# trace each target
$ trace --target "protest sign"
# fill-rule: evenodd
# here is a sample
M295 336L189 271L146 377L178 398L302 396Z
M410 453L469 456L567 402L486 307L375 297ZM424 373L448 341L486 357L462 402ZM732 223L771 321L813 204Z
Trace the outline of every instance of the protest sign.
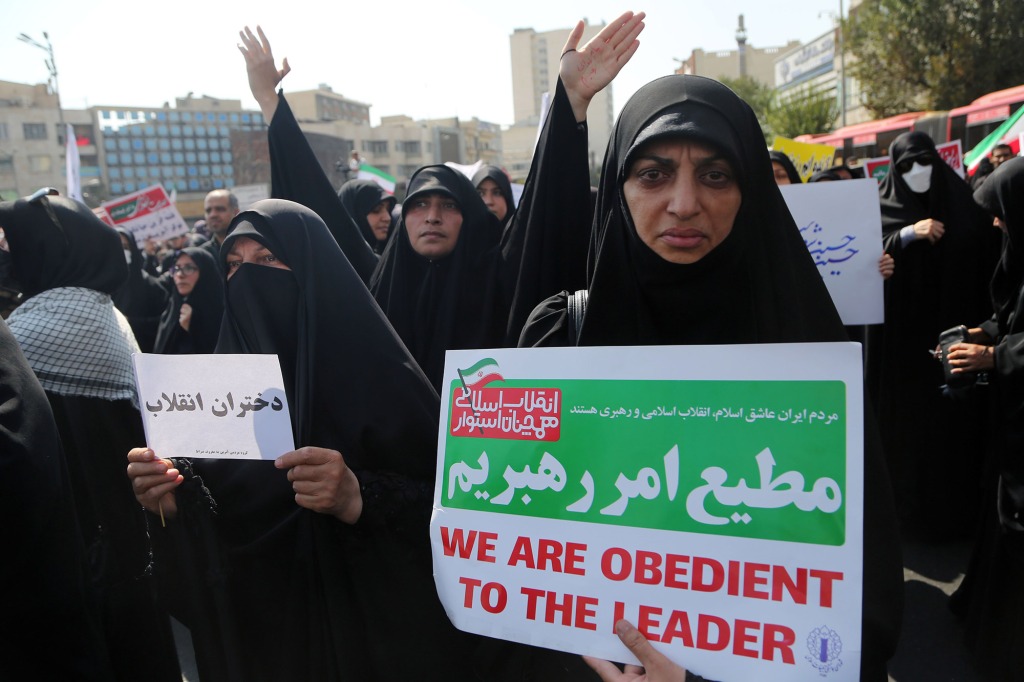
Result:
M106 202L101 205L116 227L123 228L129 231L140 248L147 239L165 240L188 232L188 226L162 186L154 185L128 195Z
M242 185L236 186L230 190L237 198L240 210L248 210L255 202L271 198L270 188L267 183L256 183L258 184Z
M959 139L936 145L936 149L940 156L958 175L961 179L965 178L965 170L963 160L961 141Z
M861 355L856 343L717 346L509 349L447 352L431 535L435 583L451 622L465 631L611 660L636 662L614 634L614 622L627 617L662 652L695 673L714 679L804 680L824 674L829 680L858 680L862 573L863 443Z
M806 182L816 172L827 169L833 166L836 149L830 145L805 143L781 137L775 137L772 146L773 150L782 152L788 156L796 168L803 182Z
M863 166L865 170L865 178L874 178L879 185L889 171L891 161L889 156L884 156L865 160Z
M295 449L288 405L277 355L165 355L135 353L133 357L139 402L148 446L161 457L177 457L231 459L273 459Z
M882 252L880 203L876 181L869 179L851 180L780 186L780 190L822 277L844 324L849 325L875 324L884 322L883 283L878 267Z

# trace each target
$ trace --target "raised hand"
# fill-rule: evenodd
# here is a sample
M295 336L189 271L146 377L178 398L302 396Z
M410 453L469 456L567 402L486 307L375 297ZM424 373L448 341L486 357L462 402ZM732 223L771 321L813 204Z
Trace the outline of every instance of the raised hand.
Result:
M277 106L277 98L276 89L281 80L291 71L287 58L283 59L281 69L277 68L270 44L260 26L256 29L258 37L246 26L239 34L241 42L237 47L245 58L250 90L260 106L266 122L270 123Z
M560 63L559 75L565 87L577 121L585 121L586 111L592 98L611 82L639 47L638 36L644 28L645 13L626 12L609 24L581 48L577 48L583 35L584 25L581 20L570 34L564 47Z

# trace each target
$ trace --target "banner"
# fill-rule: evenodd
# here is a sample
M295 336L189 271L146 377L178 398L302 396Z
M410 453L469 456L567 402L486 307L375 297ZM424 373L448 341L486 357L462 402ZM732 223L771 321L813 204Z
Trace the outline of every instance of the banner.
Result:
M154 185L138 191L104 203L100 206L107 214L116 227L127 229L132 234L140 248L149 239L159 241L187 233L189 229L174 203L170 200L163 186Z
M803 680L825 676L830 680L859 679L863 512L863 426L860 346L847 343L716 346L518 349L447 352L431 537L436 588L450 619L460 630L616 661L637 662L613 633L619 618L631 620L659 650L691 671L711 679Z
M84 203L81 187L80 164L80 156L78 148L78 144L71 124L65 124L65 150L67 195L68 197Z
M278 357L274 355L242 354L223 354L169 355L136 353L132 355L140 408L148 447L162 457L177 457L231 459L273 459L295 449L289 410Z
M833 166L836 149L830 145L813 144L801 142L781 137L775 137L772 146L773 150L782 152L790 158L800 175L802 181L806 183L809 178L816 172L827 169Z
M891 163L890 156L884 156L865 160L863 165L865 170L865 174L866 178L874 178L879 185L889 171Z
M357 176L358 179L367 179L372 180L390 194L394 194L396 183L396 178L375 167L365 163L361 163Z
M779 188L845 325L878 324L884 322L883 283L878 264L882 255L881 216L877 183L869 178L853 180L784 185Z

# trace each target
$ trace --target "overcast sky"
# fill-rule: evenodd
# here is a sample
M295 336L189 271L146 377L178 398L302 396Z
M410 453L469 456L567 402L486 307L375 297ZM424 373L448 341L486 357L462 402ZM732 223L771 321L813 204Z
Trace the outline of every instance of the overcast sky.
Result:
M542 31L569 27L583 17L594 23L612 20L627 8L648 13L639 51L615 81L614 100L616 113L635 90L652 79L671 72L697 47L708 51L734 49L738 14L744 13L749 45L756 47L782 46L789 40L809 41L831 29L839 10L838 0L807 0L798 4L776 0L658 0L636 8L604 0L588 2L554 2L550 0L398 2L341 0L332 4L307 0L229 2L185 0L166 4L168 14L160 15L161 3L131 3L102 0L84 3L67 0L10 0L5 6L0 44L0 80L28 83L46 82L45 53L16 39L22 31L43 43L42 31L47 31L54 48L63 107L73 109L102 105L133 105L157 107L189 93L241 100L246 108L257 108L248 90L243 59L237 49L238 28L262 24L278 59L287 55L293 71L284 81L285 92L312 89L325 82L338 93L372 105L371 118L376 125L382 115L406 114L418 119L454 116L510 124L513 114L508 36L519 26Z

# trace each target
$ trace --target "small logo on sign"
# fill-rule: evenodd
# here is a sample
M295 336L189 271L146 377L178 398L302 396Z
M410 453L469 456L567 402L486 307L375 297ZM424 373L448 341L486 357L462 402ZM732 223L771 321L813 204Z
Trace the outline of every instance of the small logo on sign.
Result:
M820 675L824 677L830 672L837 672L843 664L840 658L842 651L842 642L837 632L824 625L811 631L807 638L807 648L809 655L805 657L808 662L817 669Z

